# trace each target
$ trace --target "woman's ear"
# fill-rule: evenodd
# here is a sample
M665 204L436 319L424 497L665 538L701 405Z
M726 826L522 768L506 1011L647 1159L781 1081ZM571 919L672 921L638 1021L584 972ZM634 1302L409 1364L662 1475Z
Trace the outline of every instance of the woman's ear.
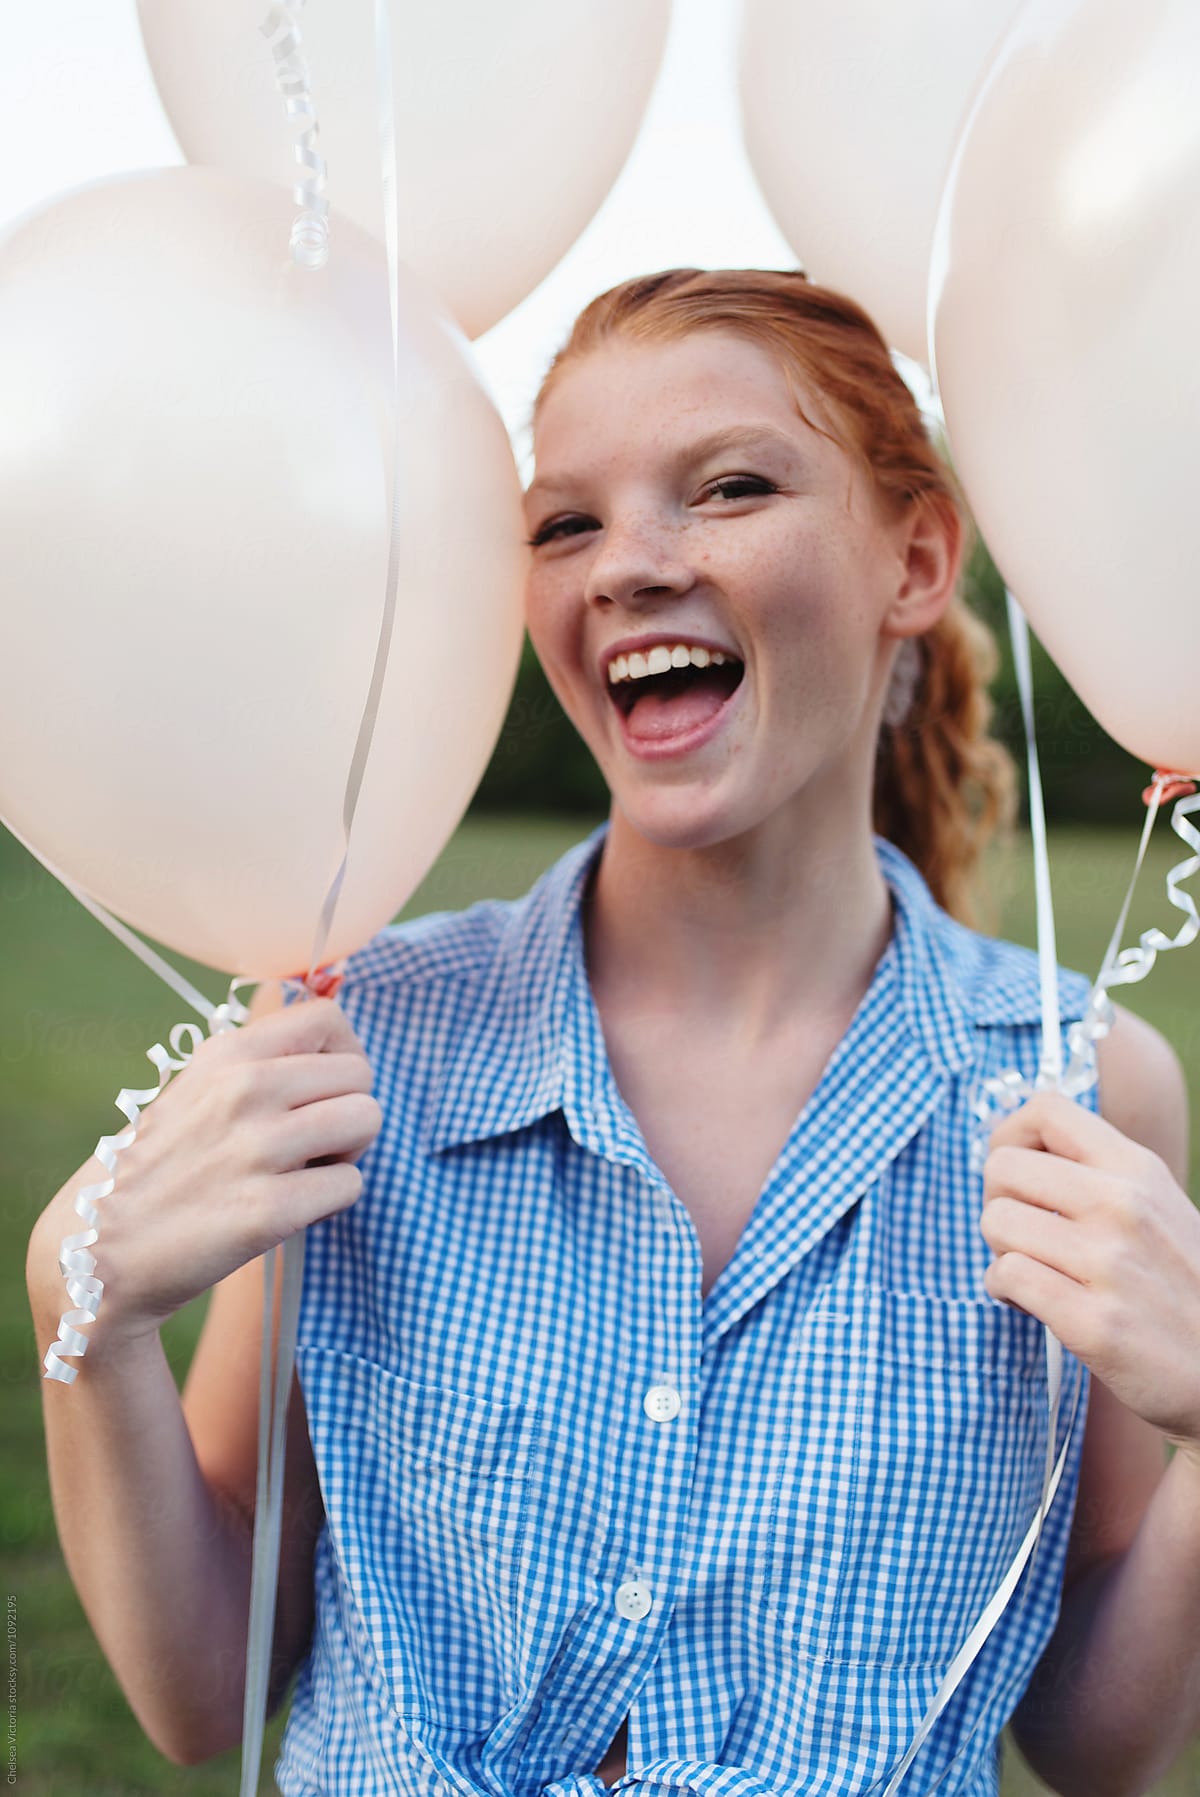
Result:
M963 520L957 507L928 498L913 504L899 527L897 546L901 561L901 579L882 624L885 634L907 636L928 631L944 613L957 587L966 538Z

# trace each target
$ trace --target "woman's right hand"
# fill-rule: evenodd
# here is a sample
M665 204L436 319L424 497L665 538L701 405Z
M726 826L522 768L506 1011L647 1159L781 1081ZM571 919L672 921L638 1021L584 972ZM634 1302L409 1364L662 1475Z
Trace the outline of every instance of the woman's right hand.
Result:
M371 1093L372 1068L343 1011L331 998L308 998L203 1041L191 1060L141 1113L134 1142L117 1153L114 1190L97 1201L96 1275L105 1286L88 1339L126 1340L157 1331L168 1316L235 1270L310 1224L352 1205L363 1187L357 1164L382 1126L382 1109ZM73 1201L82 1186L109 1178L105 1165L93 1156L58 1192L37 1220L31 1238L26 1270L34 1309L57 1314L68 1306L57 1262L63 1237L85 1228Z

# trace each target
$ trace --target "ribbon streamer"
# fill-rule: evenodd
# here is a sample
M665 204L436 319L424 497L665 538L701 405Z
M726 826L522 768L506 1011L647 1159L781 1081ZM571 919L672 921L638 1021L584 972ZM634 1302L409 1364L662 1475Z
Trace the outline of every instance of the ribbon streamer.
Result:
M304 1237L300 1233L286 1241L283 1252L283 1291L273 1403L268 1427L265 1406L260 1402L260 1428L243 1721L240 1797L255 1797L261 1764L277 1581L287 1403L292 1376L302 1276ZM343 815L344 852L321 912L306 987L312 993L320 974L316 964L324 947L346 869L352 823L379 708L393 627L400 561L398 487L401 464L400 427L399 263L393 73L389 0L374 0L377 111L384 204L392 358L392 467L389 503L389 551L383 607L374 665L346 787ZM264 1321L260 1391L265 1398L270 1386L271 1334L269 1324L273 1301L274 1249L264 1258ZM281 10L273 6L267 25Z
M293 189L293 197L302 210L292 227L290 246L294 261L301 267L315 270L324 266L328 259L329 207L324 190L328 167L315 146L320 127L310 90L308 65L300 50L301 34L294 14L306 4L306 0L283 0L272 5L266 21L258 27L263 37L278 40L271 44L276 84L285 101L288 116L304 125L294 146L295 159L307 174L300 177Z
M1043 1492L1036 1514L1010 1566L945 1673L908 1749L890 1776L882 1797L892 1797L943 1708L949 1701L1009 1603L1027 1561L1036 1556L1045 1515L1057 1494L1073 1433L1083 1381L1082 1367L1076 1377L1073 1403L1063 1445ZM957 1753L928 1791L927 1797L931 1797L958 1764L985 1717L983 1711L964 1738ZM1032 1567L1018 1604L1018 1615L1027 1606L1032 1586ZM1053 1454L1055 1409L1052 1405L1048 1448ZM866 1796L871 1797L879 1788L878 1782Z
M1014 1079L1030 1091L1062 1082L1062 1058L1055 931L1042 789L1034 719L1032 676L1027 620L1015 598L1006 589L1006 604L1026 742L1031 831L1035 863L1040 1001L1042 1033L1039 1072L1033 1083L1014 1072L984 1082L986 1089L1011 1090ZM1062 1346L1047 1324L1044 1333L1047 1374L1047 1436L1042 1490L1035 1518L1008 1569L946 1671L902 1759L890 1775L882 1797L892 1797L936 1721L1006 1609L1025 1564L1040 1548L1044 1520L1058 1488L1072 1437L1084 1373L1079 1371L1071 1416L1057 1464L1054 1459L1063 1369ZM983 1136L977 1129L968 1153L973 1173L981 1172ZM971 1730L931 1790L936 1790L962 1758L976 1728ZM1019 1610L1027 1604L1032 1584L1032 1569L1023 1589ZM975 1107L977 1120L986 1100Z
M204 1036L193 1023L176 1024L169 1034L174 1057L159 1042L145 1052L159 1073L158 1086L142 1090L123 1087L114 1102L129 1120L129 1128L116 1135L102 1135L93 1153L109 1171L107 1180L83 1186L73 1203L87 1229L64 1237L58 1258L72 1308L60 1318L58 1336L44 1357L44 1376L66 1383L74 1382L78 1369L64 1358L83 1359L88 1344L79 1327L95 1321L105 1285L95 1275L96 1257L89 1251L99 1239L97 1202L115 1189L116 1157L135 1140L141 1111L161 1093L173 1073L188 1065ZM318 126L309 91L307 66L299 51L300 33L291 13L306 0L287 0L284 5L273 5L261 32L271 39L282 29L285 34L272 44L277 84L285 98L288 114L307 123L295 149L296 159L310 174L294 188L294 197L304 210L293 226L291 240L293 259L305 269L323 267L328 255L328 202L323 193L327 165L314 148ZM214 1035L238 1027L250 1014L235 994L240 986L257 983L244 977L232 980L225 1002L215 1008L188 982L40 854L38 858L100 920L200 1013ZM12 831L29 851L38 854L18 831ZM181 1046L185 1034L191 1040L191 1048Z
M111 1177L82 1187L73 1204L87 1228L63 1238L59 1259L72 1308L60 1318L58 1336L44 1357L44 1376L71 1384L79 1370L66 1359L83 1359L88 1341L79 1328L95 1321L105 1285L95 1275L95 1256L88 1251L99 1241L97 1201L114 1190L117 1155L135 1140L141 1110L158 1096L174 1072L188 1064L203 1037L193 1024L178 1024L169 1032L174 1057L159 1042L145 1052L160 1074L157 1087L140 1090L123 1087L114 1102L129 1120L129 1128L116 1135L102 1135L94 1152ZM309 71L300 51L300 30L293 15L307 0L286 0L273 6L259 32L271 40L276 80L289 116L305 125L295 146L296 160L307 173L292 191L302 211L291 227L291 250L296 265L309 270L319 270L328 260L328 201L323 192L327 165L314 146L319 127L309 88ZM246 978L233 979L224 1002L215 1008L189 981L45 857L12 825L11 833L99 920L198 1012L215 1035L241 1025L250 1013L235 995L241 986L258 983ZM319 990L317 963L325 942L345 867L345 857L323 906L306 984L309 991ZM347 841L357 795L357 781L343 818ZM365 718L369 746L374 717ZM185 1033L191 1038L191 1049L180 1046ZM361 723L359 748L365 760Z
M5 819L4 826L22 845L57 880L105 927L146 964L147 968L169 986L208 1023L216 1012L211 1002L176 969L125 925L114 917L61 869L38 850L12 823Z
M72 1308L61 1315L57 1335L43 1359L43 1377L73 1384L78 1370L67 1359L83 1359L89 1338L80 1333L81 1327L95 1321L105 1284L94 1276L96 1260L89 1250L99 1241L97 1202L115 1189L116 1157L134 1141L140 1113L162 1091L171 1075L189 1062L203 1036L195 1025L187 1023L174 1025L169 1035L174 1057L159 1042L145 1052L160 1073L157 1087L140 1090L123 1087L114 1102L129 1120L130 1127L116 1136L102 1135L93 1154L109 1170L110 1178L80 1188L73 1206L88 1228L63 1237L58 1260ZM35 847L10 821L4 820L8 831L101 923L202 1017L214 1035L238 1026L250 1014L235 995L242 986L256 982L239 976L231 981L225 1001L214 1007L195 986ZM193 1037L190 1051L180 1046L185 1032Z
M279 1553L287 1403L291 1385L304 1258L303 1234L285 1242L279 1342L272 1403L270 1378L275 1249L264 1257L264 1335L260 1377L259 1457L253 1546L243 1738L242 1791L254 1797L260 1766ZM307 974L284 977L283 986L299 989L300 997L333 996L340 987L345 960L320 965L347 865L351 830L377 718L392 631L399 564L396 493L399 464L399 344L395 150L390 45L384 0L376 0L377 63L381 142L384 146L393 366L393 464L387 585L370 687L365 700L343 802L343 851L320 912ZM306 0L287 0L272 7L261 33L270 39L285 33L273 46L277 83L289 114L306 125L296 145L296 159L310 174L292 190L303 211L293 224L290 245L295 265L315 273L328 258L328 203L322 191L327 167L314 146L318 128L294 13ZM88 1230L64 1237L60 1259L73 1309L63 1315L55 1345L47 1352L44 1375L71 1384L78 1370L63 1357L82 1358L88 1344L77 1325L94 1322L103 1291L90 1250L98 1241L96 1200L114 1190L115 1178L82 1188L75 1205ZM241 986L260 983L242 976L231 981L226 1001L214 1007L196 987L9 825L22 844L107 928L195 1010L216 1034L240 1026L250 1015L236 995ZM189 1063L203 1037L194 1024L179 1024L169 1034L174 1057L157 1043L146 1053L160 1073L157 1087L144 1090L123 1088L116 1101L131 1123L120 1135L101 1137L95 1154L113 1175L117 1154L134 1140L141 1110L163 1090L171 1074Z
M1131 878L1101 968L1089 993L1083 1016L1067 1026L1068 1064L1056 1080L1045 1080L1041 1073L1033 1083L1014 1069L984 1080L975 1110L976 1130L972 1148L972 1164L980 1172L987 1153L987 1141L1001 1114L1015 1110L1037 1091L1051 1086L1073 1097L1095 1086L1099 1076L1093 1044L1108 1034L1116 1018L1108 988L1140 982L1151 972L1159 953L1189 945L1200 932L1200 916L1193 896L1181 888L1200 870L1200 853L1194 852L1171 868L1166 877L1167 900L1186 917L1173 939L1154 926L1142 931L1137 945L1121 950L1119 945L1148 844L1164 795L1181 788L1180 774L1159 769L1148 788L1147 814ZM1200 851L1200 832L1187 820L1200 806L1200 795L1175 798L1170 827L1194 851Z
M1145 979L1159 952L1188 945L1200 931L1200 913L1181 883L1200 870L1200 853L1174 865L1166 878L1169 901L1187 917L1174 939L1154 927L1143 932L1136 947L1121 951L1119 945L1155 818L1165 797L1194 793L1193 776L1159 770L1143 795L1149 807L1133 872L1099 975L1091 988L1083 1018L1068 1027L1068 1060L1064 1068L1059 1012L1057 958L1043 799L1034 725L1032 679L1027 620L1013 594L1005 593L1026 742L1031 830L1034 851L1042 1036L1039 1070L1033 1081L1015 1068L982 1081L970 1151L971 1171L982 1174L990 1134L1001 1114L1013 1110L1039 1090L1055 1089L1075 1098L1097 1082L1094 1043L1108 1033L1115 1018L1107 988ZM1043 1522L1059 1488L1073 1434L1083 1380L1082 1366L1077 1376L1071 1413L1057 1462L1054 1457L1063 1363L1062 1346L1047 1324L1045 1331L1048 1391L1048 1427L1042 1493L1034 1520L1009 1568L947 1670L905 1754L891 1774L881 1797L892 1797L913 1759L1005 1610L1025 1566L1041 1546ZM1172 816L1173 830L1194 850L1200 851L1200 835L1186 818L1200 806L1200 796L1177 796ZM978 1727L980 1717L932 1788L936 1790L959 1762ZM1019 1603L1023 1609L1032 1587L1032 1566Z
M76 1196L73 1206L86 1225L86 1230L63 1237L58 1262L72 1307L60 1317L57 1338L43 1357L44 1377L71 1384L79 1371L67 1358L83 1359L89 1339L80 1333L80 1326L95 1322L105 1284L94 1276L96 1258L89 1250L99 1240L97 1202L114 1190L117 1155L135 1140L141 1111L162 1092L173 1073L188 1064L205 1037L197 1025L185 1021L172 1027L169 1037L174 1057L158 1042L145 1052L159 1072L158 1086L141 1090L123 1087L114 1102L129 1120L130 1127L115 1136L102 1134L93 1153L109 1171L108 1179L83 1186ZM234 979L225 1002L211 1010L211 1033L215 1035L236 1028L250 1013L236 996L236 988L253 981ZM184 1035L191 1038L191 1048L181 1046Z

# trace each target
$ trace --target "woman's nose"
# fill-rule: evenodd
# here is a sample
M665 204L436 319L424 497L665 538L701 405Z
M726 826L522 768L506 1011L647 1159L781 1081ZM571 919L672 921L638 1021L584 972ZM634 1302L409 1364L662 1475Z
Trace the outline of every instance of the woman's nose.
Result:
M586 580L586 597L591 601L609 601L627 605L684 592L694 583L695 573L683 552L679 531L656 520L640 518L609 525L592 558Z

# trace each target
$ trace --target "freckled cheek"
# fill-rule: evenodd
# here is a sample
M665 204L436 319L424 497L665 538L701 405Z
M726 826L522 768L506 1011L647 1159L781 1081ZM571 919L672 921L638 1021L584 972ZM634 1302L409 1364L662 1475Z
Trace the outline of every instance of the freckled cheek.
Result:
M778 653L823 645L829 648L835 642L845 621L840 615L844 599L811 568L800 573L794 565L778 567L768 578L760 578L753 599L759 639Z
M848 641L843 619L839 619L834 608L812 593L799 593L794 586L775 595L763 615L757 634L763 672L768 684L787 705L801 705L806 712L838 706L848 670L861 659L861 652Z
M552 587L542 577L531 577L526 583L524 595L524 611L525 621L531 636L549 639L563 634L563 621L567 615L565 601L557 597Z

